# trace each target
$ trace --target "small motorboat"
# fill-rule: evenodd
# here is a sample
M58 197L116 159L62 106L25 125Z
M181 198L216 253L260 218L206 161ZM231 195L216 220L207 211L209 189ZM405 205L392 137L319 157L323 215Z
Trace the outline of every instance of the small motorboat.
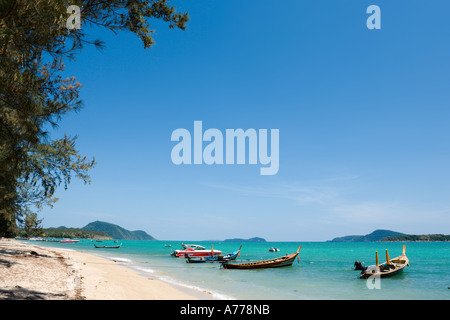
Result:
M215 250L213 249L209 250L205 249L205 247L198 245L194 245L182 244L183 249L179 250L174 250L171 254L172 256L179 257L185 257L186 253L190 257L206 257L218 255L222 253L220 250Z
M274 247L272 247L268 250L271 252L279 252L280 250L281 249Z
M79 242L79 240L69 239L64 239L59 242L61 243L75 243Z

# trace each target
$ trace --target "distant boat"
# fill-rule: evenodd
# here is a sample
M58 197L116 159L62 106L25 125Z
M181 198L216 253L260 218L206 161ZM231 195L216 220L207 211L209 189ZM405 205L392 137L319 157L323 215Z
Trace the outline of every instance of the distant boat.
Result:
M295 258L297 258L301 248L301 244L296 253L284 256L278 258L266 260L260 260L251 262L235 263L227 261L221 264L224 269L250 269L271 268L289 266L294 262Z
M226 261L235 260L238 255L240 255L241 246L238 250L224 256L220 255L218 255L206 257L193 258L186 254L186 262L189 263L196 263L217 262L222 262Z
M173 245L165 245L165 247L171 247Z
M376 252L376 265L368 267L361 272L361 278L366 279L373 276L385 277L390 276L396 274L404 269L409 264L409 260L405 253L406 247L407 246L403 245L403 250L402 255L392 259L389 258L388 250L386 250L386 261L382 264L378 264L378 252Z
M101 246L97 246L95 243L94 246L96 248L100 248L115 249L120 248L122 244L115 246L105 246L107 245Z
M280 249L273 247L272 247L268 250L271 252L279 252L280 250Z
M61 240L60 243L75 243L79 242L79 240L69 239L63 239L65 240Z
M183 249L179 250L174 250L171 254L172 256L179 257L183 257L187 254L191 257L206 257L211 256L218 255L222 253L220 250L212 250L214 249L209 250L205 249L205 247L199 245L187 244L182 244Z

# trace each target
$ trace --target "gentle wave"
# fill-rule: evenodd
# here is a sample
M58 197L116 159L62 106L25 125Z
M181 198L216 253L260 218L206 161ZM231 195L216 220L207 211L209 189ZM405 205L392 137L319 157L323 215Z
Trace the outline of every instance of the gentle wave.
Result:
M196 291L201 293L204 294L206 293L211 295L214 299L225 300L234 300L236 299L232 297L224 294L212 291L211 290L188 284L179 280L177 280L168 276L159 275L155 274L155 270L147 268L145 268L134 265L133 268L137 270L145 273L149 273L153 276L159 280L163 281L172 285L185 288L187 289Z
M133 261L131 260L126 258L118 257L108 257L108 259L110 259L114 261L123 262L130 263Z
M136 266L134 266L134 268L140 271L143 271L145 273L149 273L153 274L155 271L153 269L147 268L143 268Z
M223 300L235 300L235 298L216 292L196 286L185 283L166 276L161 276L163 277L159 277L159 279L166 282L176 286L181 286L191 290L194 290L203 293L210 293L213 298Z

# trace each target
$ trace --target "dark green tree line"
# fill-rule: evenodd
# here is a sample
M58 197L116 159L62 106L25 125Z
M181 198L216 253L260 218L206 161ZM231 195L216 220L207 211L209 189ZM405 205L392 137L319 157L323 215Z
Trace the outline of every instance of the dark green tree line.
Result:
M95 160L82 155L76 147L76 137L65 136L59 139L53 139L49 131L57 126L63 116L70 112L78 111L81 107L80 86L75 77L63 78L64 61L75 57L87 44L103 48L103 44L100 40L89 41L82 26L94 26L108 29L114 32L129 31L137 35L142 41L144 48L150 48L154 42L152 35L151 23L155 18L167 22L170 28L185 29L188 18L187 13L179 13L165 0L76 0L72 1L54 0L0 0L0 236L13 236L17 231L17 226L25 223L30 224L30 218L39 221L34 212L47 205L51 205L57 200L54 195L57 188L61 186L67 188L72 178L77 177L86 183L90 183L89 170L95 166ZM66 12L69 5L77 5L81 10L81 29L67 29L67 20L70 14Z

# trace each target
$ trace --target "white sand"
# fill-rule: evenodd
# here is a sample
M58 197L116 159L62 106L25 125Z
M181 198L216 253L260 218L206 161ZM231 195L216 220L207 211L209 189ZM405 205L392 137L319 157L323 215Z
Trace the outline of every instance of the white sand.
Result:
M130 268L118 264L111 260L85 253L69 250L41 247L9 239L0 239L0 299L46 299L50 300L59 299L116 300L182 300L211 299L207 296L198 296L177 288L164 281L147 277Z

